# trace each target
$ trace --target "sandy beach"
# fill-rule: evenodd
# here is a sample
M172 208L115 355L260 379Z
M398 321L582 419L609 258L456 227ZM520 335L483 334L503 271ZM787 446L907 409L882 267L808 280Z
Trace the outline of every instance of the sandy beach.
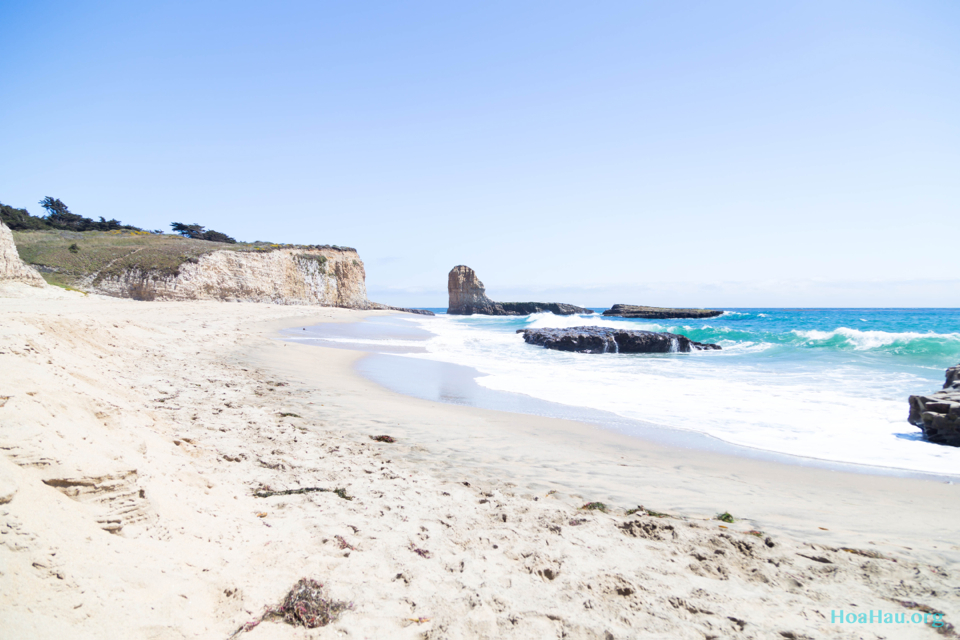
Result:
M932 638L944 631L927 624L839 623L834 612L920 614L944 611L946 623L956 624L960 611L959 485L943 481L836 471L733 457L648 443L586 424L435 403L398 395L359 376L352 367L365 354L280 341L278 330L327 322L352 322L384 311L208 302L141 302L8 284L0 295L0 580L0 634L5 638L227 638L278 603L300 577L322 581L332 597L353 605L329 626L308 630L269 620L236 635L241 638ZM323 492L257 497L256 493L323 488ZM729 524L713 518L724 511L737 518ZM607 512L581 507L601 501ZM395 443L373 441L376 435L390 435Z

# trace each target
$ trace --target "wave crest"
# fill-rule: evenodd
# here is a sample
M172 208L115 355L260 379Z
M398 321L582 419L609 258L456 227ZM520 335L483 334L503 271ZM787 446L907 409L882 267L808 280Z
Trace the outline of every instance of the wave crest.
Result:
M845 348L851 348L859 351L892 348L927 351L931 347L960 344L960 333L944 334L908 332L899 333L880 331L862 331L845 327L841 327L832 331L810 330L794 330L790 332L802 339L805 345Z

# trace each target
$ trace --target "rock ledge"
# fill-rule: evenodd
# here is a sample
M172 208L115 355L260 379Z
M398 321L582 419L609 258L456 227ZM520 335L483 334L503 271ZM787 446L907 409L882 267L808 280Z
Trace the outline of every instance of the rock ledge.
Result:
M621 304L615 304L612 308L604 311L602 315L632 318L659 319L704 318L710 318L722 315L723 311L703 309L664 308Z
M542 346L549 349L585 353L662 353L685 352L704 350L721 350L720 346L714 344L700 343L678 334L637 330L622 330L610 328L581 326L572 328L522 329L518 331L527 343Z
M911 424L920 428L928 442L953 446L960 446L960 365L946 369L946 381L942 390L926 395L915 395L909 397L910 411L908 419Z

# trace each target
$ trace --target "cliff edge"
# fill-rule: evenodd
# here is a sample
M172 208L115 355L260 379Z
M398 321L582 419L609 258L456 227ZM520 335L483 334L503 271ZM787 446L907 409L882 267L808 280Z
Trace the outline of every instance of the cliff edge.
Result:
M38 287L45 287L46 283L38 271L24 263L20 257L11 231L4 223L0 221L0 283L16 282Z
M516 316L549 311L558 315L591 314L592 310L562 303L518 302L496 302L489 299L486 295L484 286L470 267L460 265L453 268L448 275L448 315L470 315L474 314Z

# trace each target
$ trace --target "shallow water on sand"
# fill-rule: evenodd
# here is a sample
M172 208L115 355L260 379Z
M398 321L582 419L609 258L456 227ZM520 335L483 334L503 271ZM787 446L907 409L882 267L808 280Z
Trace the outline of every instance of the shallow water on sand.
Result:
M406 375L382 374L380 382L405 393L427 397L413 387L449 390L432 399L546 415L544 407L564 407L562 416L601 422L629 434L650 438L652 434L679 431L693 437L680 440L709 447L714 438L741 447L787 455L936 474L960 474L960 449L926 443L907 421L907 395L933 391L942 385L944 368L960 362L960 310L738 309L709 320L646 321L594 316L557 316L547 313L521 317L397 316L374 318L352 325L328 325L289 333L293 339L395 354L390 360L415 360L469 367L476 375L409 364ZM719 343L724 350L686 354L578 354L557 352L525 344L517 328L600 326L676 332L698 341ZM505 408L503 397L477 392L476 386L489 392L509 392L521 406L524 398L543 403L538 407ZM377 380L376 370L398 369L397 363L377 365L374 359L363 373ZM416 381L433 377L428 385Z

